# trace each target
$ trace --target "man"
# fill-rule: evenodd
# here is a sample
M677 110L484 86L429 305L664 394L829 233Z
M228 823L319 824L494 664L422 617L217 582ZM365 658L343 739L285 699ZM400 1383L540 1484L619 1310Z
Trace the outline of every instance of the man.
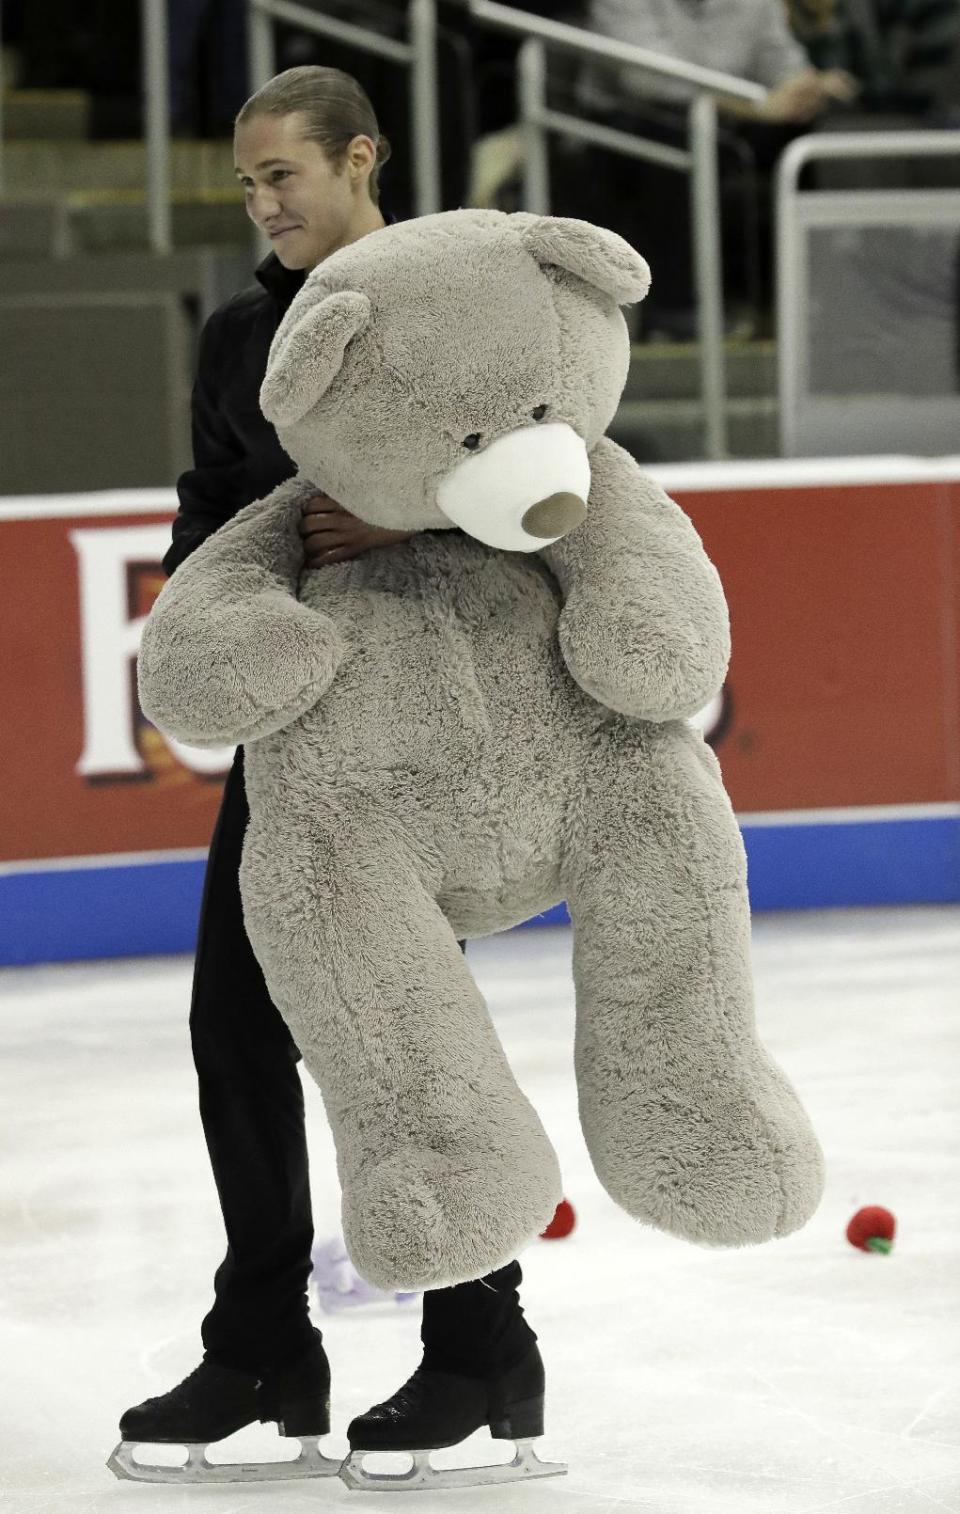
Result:
M298 1050L270 997L243 927L238 877L247 813L241 748L225 787L209 857L196 959L191 1028L204 1130L224 1217L229 1249L215 1279L215 1303L202 1325L204 1360L182 1385L125 1413L120 1427L124 1442L167 1442L206 1445L257 1419L278 1421L286 1434L314 1437L328 1433L330 1372L319 1332L310 1326L307 1298L313 1234ZM168 574L238 509L267 494L295 471L257 403L271 339L308 271L341 248L387 225L379 204L378 171L391 153L364 90L350 76L333 69L303 66L278 75L244 105L235 127L235 162L248 213L275 249L257 270L258 283L214 312L202 334L193 408L195 466L179 480L180 507L164 566ZM489 1420L491 1401L543 1398L543 1367L516 1293L522 1275L516 1261L476 1282L427 1292L423 1298L423 1362L414 1377L391 1399L350 1424L351 1448L425 1447L457 1443ZM410 536L368 526L322 495L306 501L300 526L307 569L322 568ZM128 1476L138 1465L119 1457Z

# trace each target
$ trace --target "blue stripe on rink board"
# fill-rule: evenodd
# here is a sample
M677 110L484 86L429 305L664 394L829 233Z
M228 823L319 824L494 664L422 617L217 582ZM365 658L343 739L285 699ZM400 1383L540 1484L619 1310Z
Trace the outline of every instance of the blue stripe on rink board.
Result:
M752 908L762 910L960 902L960 814L880 820L743 826Z
M71 960L193 952L204 876L204 860L177 860L127 865L63 867L48 871L0 871L0 965ZM844 822L744 825L752 905L755 911L854 906L960 902L960 815ZM567 922L567 910L561 905L526 923L535 925Z
M96 867L60 868L55 871L0 873L0 965L57 961L191 952L194 948L205 867L204 859Z

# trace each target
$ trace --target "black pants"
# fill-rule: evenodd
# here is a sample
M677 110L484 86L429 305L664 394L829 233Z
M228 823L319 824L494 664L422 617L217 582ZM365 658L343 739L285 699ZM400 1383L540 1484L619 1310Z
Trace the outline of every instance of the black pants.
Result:
M190 1021L202 1121L225 1224L229 1247L215 1277L215 1303L202 1325L203 1347L221 1363L258 1371L295 1354L311 1339L307 1293L313 1235L299 1051L273 1003L244 929L239 884L242 843L249 816L243 780L243 756L241 748L227 780L210 850L203 895ZM428 1365L478 1374L515 1364L537 1338L525 1320L516 1294L523 1275L514 1261L483 1279L424 1293L422 1336Z

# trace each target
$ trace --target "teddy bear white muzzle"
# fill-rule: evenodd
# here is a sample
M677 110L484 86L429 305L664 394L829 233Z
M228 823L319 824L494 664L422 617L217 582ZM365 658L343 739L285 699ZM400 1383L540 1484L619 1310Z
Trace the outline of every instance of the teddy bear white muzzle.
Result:
M491 547L531 553L566 535L586 519L591 474L586 446L575 430L564 422L518 427L458 464L439 484L436 503L447 518L470 535Z

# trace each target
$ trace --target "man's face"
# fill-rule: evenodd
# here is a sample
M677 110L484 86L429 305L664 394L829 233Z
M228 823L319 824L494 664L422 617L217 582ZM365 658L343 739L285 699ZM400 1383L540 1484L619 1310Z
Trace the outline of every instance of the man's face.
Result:
M235 168L246 195L246 210L256 225L268 236L280 262L289 269L311 269L343 243L356 207L356 187L343 167L336 167L320 146L303 135L307 120L301 111L283 116L255 116L236 129L234 143ZM365 184L359 185L360 194L367 195Z

